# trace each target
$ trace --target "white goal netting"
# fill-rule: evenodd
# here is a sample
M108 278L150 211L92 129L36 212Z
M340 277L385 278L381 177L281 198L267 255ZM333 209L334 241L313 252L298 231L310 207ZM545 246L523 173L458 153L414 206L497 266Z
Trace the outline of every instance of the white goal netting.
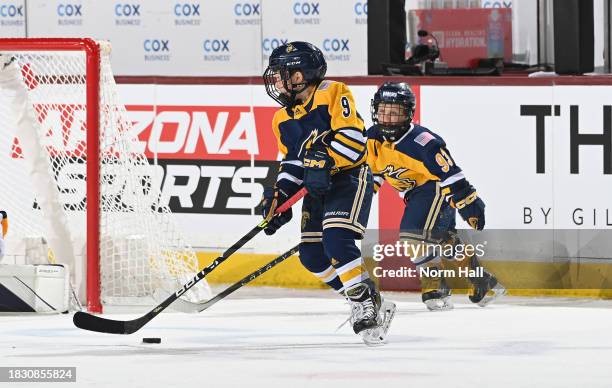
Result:
M97 204L100 242L99 251L100 296L104 303L120 304L151 295L155 289L176 290L199 270L197 257L172 221L169 209L160 203L160 190L163 173L160 167L148 162L144 147L133 131L124 106L119 103L116 86L110 66L110 47L101 44L99 107L99 128L88 128L87 117L92 108L87 100L86 55L84 51L3 51L0 43L0 194L0 208L8 212L10 227L6 238L8 255L17 261L32 251L32 241L46 241L57 261L72 265L78 283L83 284L85 271L87 232L88 201L96 201L87 193L88 171L88 133L95 132L99 139L99 200ZM200 300L210 296L207 284L203 280L186 295L190 300Z

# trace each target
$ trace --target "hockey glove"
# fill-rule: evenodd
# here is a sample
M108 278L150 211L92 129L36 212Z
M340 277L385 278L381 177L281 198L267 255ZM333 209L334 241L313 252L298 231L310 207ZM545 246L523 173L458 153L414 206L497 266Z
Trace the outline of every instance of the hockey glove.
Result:
M454 193L450 201L451 206L457 209L462 218L475 230L480 230L484 229L485 223L485 212L484 214L485 204L478 196L476 191L473 186L468 185Z
M285 212L275 215L275 212L278 207L288 199L288 195L283 191L275 187L268 187L264 189L263 197L261 205L263 218L268 220L268 224L264 231L267 235L272 235L283 225L289 222L292 218L292 209L290 208Z
M319 197L325 195L331 188L331 173L334 163L333 159L323 149L314 150L313 149L306 151L303 161L304 167L304 185L308 191L309 194L315 197Z

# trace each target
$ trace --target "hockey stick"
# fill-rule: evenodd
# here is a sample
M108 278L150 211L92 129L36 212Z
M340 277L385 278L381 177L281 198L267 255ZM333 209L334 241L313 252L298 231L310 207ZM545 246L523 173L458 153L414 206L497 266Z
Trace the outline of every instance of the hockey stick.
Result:
M173 303L172 308L185 313L192 313L201 312L207 309L216 303L257 278L274 267L293 255L299 251L299 244L291 249L271 261L264 266L258 269L224 290L212 298L206 301L197 303L187 301L180 298ZM155 295L160 296L163 291L157 290Z
M132 334L141 328L160 313L213 270L265 228L268 224L269 220L263 220L210 264L195 275L192 280L185 284L178 290L167 298L160 304L144 315L136 319L125 321L113 320L90 314L86 312L76 312L73 317L73 323L81 329L98 332L117 334ZM276 215L287 210L304 196L306 195L306 189L302 189L290 198L276 210Z

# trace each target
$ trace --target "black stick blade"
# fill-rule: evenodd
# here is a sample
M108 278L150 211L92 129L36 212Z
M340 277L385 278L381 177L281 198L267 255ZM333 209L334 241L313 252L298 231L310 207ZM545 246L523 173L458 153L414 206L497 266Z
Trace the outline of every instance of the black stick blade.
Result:
M109 319L97 316L84 312L76 312L73 317L73 322L76 327L86 330L97 332L115 334L131 334L131 333L126 326L126 322Z

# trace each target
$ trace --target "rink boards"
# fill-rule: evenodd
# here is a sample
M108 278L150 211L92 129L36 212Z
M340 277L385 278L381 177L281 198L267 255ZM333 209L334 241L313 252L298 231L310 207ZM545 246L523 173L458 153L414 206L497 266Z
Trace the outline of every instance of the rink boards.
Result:
M592 78L594 85L556 84L553 78L524 80L519 85L503 77L444 85L435 81L412 85L419 101L415 120L444 137L454 158L487 204L487 228L503 230L611 229L612 223L612 207L608 204L612 187L612 87L599 77ZM264 187L274 181L280 156L269 124L276 108L257 78L246 78L240 79L219 79L220 86L209 79L195 80L200 84L145 83L120 85L120 96L127 107L142 145L151 161L164 167L165 177L162 189L179 225L187 232L189 241L201 251L214 253L229 245L260 218L255 210ZM258 237L248 245L244 260L262 263L272 254L281 252L297 242L300 217L295 216L291 223L272 236ZM401 201L392 190L386 189L379 194L370 214L369 229L388 229L397 226L402 209ZM352 88L358 110L369 127L369 103L377 85L385 78L373 79L342 79ZM282 276L263 282L267 284L318 287L318 281L300 268L298 261L283 264ZM567 273L595 265L593 282L602 285L598 277L606 270L609 256L596 250L587 254L589 264L574 257L562 258ZM527 255L524 259L514 258L506 263L509 268L517 269L517 262L542 261ZM226 281L239 275L225 270L215 281ZM541 288L550 288L552 283L543 275ZM504 257L498 257L497 267L503 273ZM459 228L467 228L466 224L458 220ZM555 282L568 283L557 276Z

